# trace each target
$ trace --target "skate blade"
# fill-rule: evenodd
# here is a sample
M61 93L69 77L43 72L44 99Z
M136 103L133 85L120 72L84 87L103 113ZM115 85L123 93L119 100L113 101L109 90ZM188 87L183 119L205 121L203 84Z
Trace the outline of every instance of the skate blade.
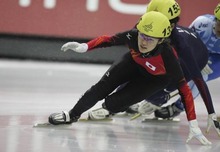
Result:
M36 123L32 126L37 128L44 127L68 127L72 125L73 124L64 124L54 125L47 122L44 122L40 123ZM99 119L94 120L93 118L93 120L88 118L82 118L77 121L79 122L84 122L99 121L111 121L114 119L111 118L101 119L97 120Z
M159 118L153 117L155 118L146 118L141 121L144 122L180 122L180 118L176 118L166 119Z
M45 123L36 123L32 126L35 128L48 127L64 127L62 126L68 127L72 125L70 124L64 124L54 125L47 122Z
M134 114L130 119L130 121L134 120L140 117L142 114L138 113L136 114Z
M96 121L112 121L113 119L112 118L98 119L84 118L82 118L77 121L83 122Z

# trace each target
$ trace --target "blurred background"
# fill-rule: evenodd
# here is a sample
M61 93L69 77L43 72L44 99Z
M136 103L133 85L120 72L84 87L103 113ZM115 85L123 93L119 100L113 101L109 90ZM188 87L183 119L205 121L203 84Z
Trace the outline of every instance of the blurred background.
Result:
M145 11L149 0L1 0L0 9L1 18L0 21L0 58L14 59L37 60L50 61L96 63L112 63L117 58L121 56L124 52L129 51L124 47L113 47L105 49L99 49L95 51L84 54L78 54L71 51L64 53L60 51L61 46L68 41L72 41L85 42L100 35L112 35L118 32L127 30L133 27L140 17ZM217 0L177 0L182 9L180 25L188 26L197 16L208 13L212 14L215 7L219 1Z
M72 152L79 152L86 151L93 152L102 151L109 152L118 151L122 152L147 151L178 151L219 152L220 147L220 143L213 127L208 137L212 142L213 146L201 146L196 140L190 144L184 145L188 130L188 124L184 113L180 116L181 120L178 124L168 123L141 123L141 118L133 121L133 123L127 118L120 117L112 122L107 123L103 122L95 122L85 126L85 123L77 123L69 128L32 128L33 124L47 121L49 114L63 110L67 110L75 104L81 96L84 91L97 82L113 61L129 50L125 46L118 47L102 48L83 54L72 52L74 51L61 52L60 49L63 44L70 41L86 42L91 39L101 35L110 35L133 28L141 16L145 11L149 0L0 0L0 106L0 152L16 152L20 151L37 152L59 151ZM182 9L180 25L188 26L197 16L208 13L212 14L219 0L177 0ZM207 114L203 103L201 97L197 97L198 102L195 102L199 123L203 132L205 132L207 120ZM214 102L219 100L220 96L219 91L219 85L220 79L208 83L218 116L220 109L220 102ZM102 101L92 108L100 108Z

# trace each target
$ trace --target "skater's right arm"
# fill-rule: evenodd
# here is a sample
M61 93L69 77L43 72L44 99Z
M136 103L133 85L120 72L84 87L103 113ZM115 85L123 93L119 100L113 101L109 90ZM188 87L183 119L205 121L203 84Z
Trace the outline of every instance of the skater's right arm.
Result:
M176 82L178 90L179 90L179 95L180 95L185 108L186 113L188 121L189 121L189 129L190 129L188 137L186 142L188 143L191 139L195 138L199 140L203 145L211 145L211 142L204 136L199 127L197 122L195 110L193 97L190 89L186 81L181 68L180 63L179 65L177 58L175 61L175 57L174 54L169 53L172 51L167 50L163 55L166 66L169 73L170 77L172 77L172 80Z
M109 36L105 35L97 37L98 38L93 39L86 43L70 42L65 43L61 48L62 51L72 50L79 53L83 53L94 49L96 48L109 47L116 45L126 45L127 41L131 35L127 35L130 33L132 33L132 30L124 32L121 33L117 33L117 34L113 36Z

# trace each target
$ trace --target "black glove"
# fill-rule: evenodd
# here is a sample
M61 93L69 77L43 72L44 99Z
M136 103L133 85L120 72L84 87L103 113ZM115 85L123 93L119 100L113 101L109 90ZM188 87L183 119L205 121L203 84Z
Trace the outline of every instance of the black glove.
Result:
M207 122L207 128L206 132L209 133L210 128L213 126L215 129L218 135L220 136L220 123L217 119L217 117L215 113L211 114L209 114Z

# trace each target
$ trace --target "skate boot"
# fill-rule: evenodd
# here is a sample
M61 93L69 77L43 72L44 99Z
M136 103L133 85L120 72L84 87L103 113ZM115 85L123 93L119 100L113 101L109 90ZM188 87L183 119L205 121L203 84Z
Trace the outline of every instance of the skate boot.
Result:
M101 108L96 109L89 112L88 113L88 119L93 120L100 120L109 119L114 115L107 110L101 107Z
M180 115L180 113L184 111L184 108L180 107L176 107L178 106L174 103L171 105L169 105L165 107L163 107L160 109L155 111L155 117L160 118L167 119L171 119L179 115Z
M79 116L74 117L70 118L69 112L65 111L62 111L62 113L54 113L50 115L48 119L49 123L55 125L66 124L70 124L77 121L79 118Z
M137 103L138 104L134 104L129 107L128 108L125 112L128 114L134 114L138 113L139 104Z

